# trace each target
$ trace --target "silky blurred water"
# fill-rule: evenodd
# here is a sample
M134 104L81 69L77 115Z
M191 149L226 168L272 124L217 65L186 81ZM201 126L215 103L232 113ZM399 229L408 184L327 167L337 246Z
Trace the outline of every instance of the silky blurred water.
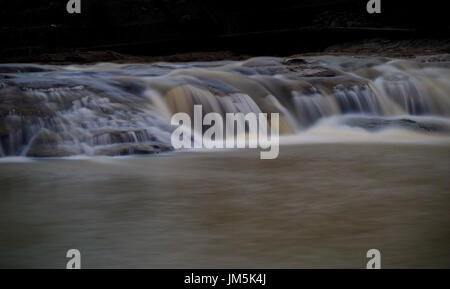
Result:
M449 165L450 149L449 145L399 144L309 144L281 147L279 159L260 160L258 151L190 152L169 153L145 157L102 157L71 159L3 159L0 165L0 268L65 268L67 250L73 248L81 250L81 268L355 268L366 268L366 250L373 248L381 250L381 268L433 268L450 267L450 196Z

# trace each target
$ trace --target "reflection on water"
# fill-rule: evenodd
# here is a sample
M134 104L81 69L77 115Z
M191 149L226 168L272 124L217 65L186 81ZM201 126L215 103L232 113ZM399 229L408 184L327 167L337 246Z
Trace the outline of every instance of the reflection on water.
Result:
M305 144L281 147L279 159L261 162L257 152L197 152L171 153L148 157L130 158L44 159L23 162L16 160L0 162L0 267L48 267L65 268L67 249L78 248L82 255L82 267L181 268L203 267L212 268L310 268L325 267L364 268L367 261L365 254L369 248L378 248L382 254L382 267L450 267L450 217L449 162L450 150L448 145L354 144Z

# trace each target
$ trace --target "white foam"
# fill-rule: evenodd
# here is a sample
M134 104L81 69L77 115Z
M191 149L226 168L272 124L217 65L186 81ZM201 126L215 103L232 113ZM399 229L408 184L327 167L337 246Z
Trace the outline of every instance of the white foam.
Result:
M370 143L415 144L450 145L450 135L431 134L425 132L413 131L408 129L397 127L388 128L377 131L369 131L362 128L348 126L339 121L339 118L333 117L324 119L306 131L287 136L280 136L280 145L310 144L319 143Z

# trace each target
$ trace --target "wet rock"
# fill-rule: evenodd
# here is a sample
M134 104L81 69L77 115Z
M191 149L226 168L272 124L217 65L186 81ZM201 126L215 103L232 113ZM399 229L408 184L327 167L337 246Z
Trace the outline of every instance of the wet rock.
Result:
M42 129L33 139L29 146L29 148L25 151L23 153L30 157L61 157L75 155L80 153L79 149L73 146L64 145L60 136L53 132L46 129Z
M286 66L289 72L287 73L289 76L306 77L333 77L337 75L337 73L329 68L318 65L313 61L308 61L302 58L289 58L282 61L282 64Z
M354 127L359 127L371 131L377 131L388 128L392 128L396 127L416 131L422 132L437 133L450 133L450 126L442 123L423 122L419 122L411 119L401 118L403 119L396 119L374 118L350 118L345 121L345 124Z
M76 155L80 153L72 148L74 147L67 147L59 145L41 145L39 146L34 146L30 149L26 155L28 157L66 157Z
M283 61L283 64L288 65L296 65L305 64L309 63L304 59L300 58L290 58L292 59L287 59Z
M95 155L100 155L113 156L122 155L143 154L152 154L170 151L174 149L171 146L163 143L155 142L150 142L143 144L118 144L100 147L95 148Z
M0 64L0 73L16 73L45 72L53 71L56 70L50 67L41 66L30 64Z

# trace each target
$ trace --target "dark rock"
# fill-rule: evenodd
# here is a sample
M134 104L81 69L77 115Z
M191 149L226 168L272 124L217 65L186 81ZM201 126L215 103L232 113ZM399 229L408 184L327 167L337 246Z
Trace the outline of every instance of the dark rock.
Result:
M34 72L46 72L56 70L49 67L37 66L38 65L28 64L0 64L0 73L6 73L4 74L11 73L15 73Z
M288 65L294 65L305 64L309 63L305 60L300 58L290 58L292 59L287 59L283 61L283 64Z
M415 131L427 132L432 133L450 133L450 126L441 123L423 122L419 122L414 120L402 118L402 119L371 118L361 118L354 117L346 119L345 124L354 127L358 127L366 129L370 131L376 131L388 128L398 127Z
M134 144L118 144L100 147L95 148L95 154L98 155L114 156L121 155L144 154L152 154L170 151L174 149L169 145L157 142L148 142L150 143Z

